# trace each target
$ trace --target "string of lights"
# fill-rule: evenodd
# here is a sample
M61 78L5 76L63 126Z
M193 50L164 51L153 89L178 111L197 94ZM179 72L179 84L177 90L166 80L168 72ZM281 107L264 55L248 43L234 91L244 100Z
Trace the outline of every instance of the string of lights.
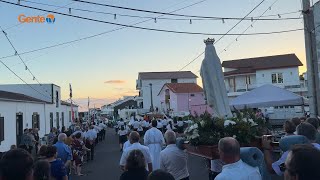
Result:
M217 36L225 36L227 35L232 36L236 36L241 35L238 33L230 33L226 34L220 33L215 33L197 32L179 31L162 29L150 28L138 26L123 24L105 21L97 19L90 18L81 16L63 13L51 10L44 9L40 8L23 5L10 2L2 0L0 0L0 2L1 2L13 5L27 8L46 12L51 13L59 14L60 15L67 16L79 19L87 20L89 21L96 22L113 25L138 29L145 30L162 32L179 34L198 35ZM247 36L258 35L278 34L291 32L300 31L304 29L292 29L290 30L277 31L269 32L263 32L253 33L241 34Z
M207 16L191 15L180 14L161 12L157 11L153 11L140 9L126 7L118 6L107 4L95 2L80 0L71 0L73 1L87 4L101 6L112 8L121 9L132 11L148 13L165 15L182 17L193 18L210 19L222 19L226 20L230 19L237 20L242 20L242 18L224 17L226 18L220 17ZM248 18L247 16L245 19L246 20L252 20L252 17ZM297 19L296 17L295 19Z
M225 20L238 20L242 18L232 17L222 17L202 18L173 18L161 17L157 18L149 16L130 15L126 14L116 13L112 13L100 11L97 11L85 9L62 6L55 5L38 2L31 1L27 0L23 0L21 1L33 4L42 5L52 7L56 7L60 9L68 9L69 14L70 13L74 11L79 11L93 13L98 14L102 14L111 16L115 19L120 16L120 17L141 18L141 19L164 20L185 21L190 23L191 25L193 21L205 21L220 20L218 21ZM290 15L302 12L300 11L293 11L295 12L290 12L272 15L266 16L267 17L278 17L276 18L266 18L262 19L257 17L252 17L244 19L246 20L252 21L257 20L264 21L295 20L300 19L302 18L290 17L282 17L285 15Z
M41 87L43 85L40 82L32 72L25 62L24 61L20 55L10 39L9 40L8 34L4 31L2 27L0 25L0 28L7 40L10 44L13 49L14 49L16 57L17 55L21 61L24 65L25 66L25 70L27 70L32 76L33 80L37 82ZM49 95L51 97L53 96L47 92L49 91L45 90Z
M226 46L219 54L220 55L225 52L226 52L228 48L234 44L234 43L238 41L240 37L244 34L251 28L253 28L253 26L257 21L258 23L258 19L262 17L269 11L271 10L274 5L275 4L280 0L275 0L263 13L259 16L257 20L253 21L241 34L234 39L234 41L233 41Z

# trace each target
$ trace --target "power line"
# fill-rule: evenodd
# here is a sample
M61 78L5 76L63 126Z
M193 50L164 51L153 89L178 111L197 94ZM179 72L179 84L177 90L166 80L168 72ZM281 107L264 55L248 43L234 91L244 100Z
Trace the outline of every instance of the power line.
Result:
M60 43L53 45L40 48L20 53L20 55L32 53L44 50L53 48L64 45L69 44L70 44L84 40L85 40L100 36L110 33L127 28L128 27L120 27L107 31L106 31L96 34L73 40ZM178 9L171 11L170 13L176 12L193 6L204 2L208 0L201 0L196 2ZM134 25L135 25L150 21L150 19L148 19L146 20L141 21L131 24ZM4 59L9 58L15 56L13 55L10 55L6 56L0 57L0 59ZM181 3L182 2L179 2L172 6L170 7L172 7ZM158 18L163 16L165 15L160 15L155 18ZM186 0L182 1L184 2Z
M129 27L131 27L131 25L126 26L125 24L125 26L100 33L92 35L77 39L60 43L44 47L36 49L31 50L29 51L21 52L20 55L22 55L36 52L60 46L67 44L69 44L84 40L89 39L100 36L106 34L123 29ZM296 29L294 30L285 31L277 32L273 32L276 33L285 33L290 32L304 30L302 29ZM176 11L180 10L205 1L206 0L202 0L202 1L197 2L188 6L181 8L177 10ZM0 59L4 59L16 56L14 55L10 55L6 56L0 57ZM135 23L133 25L139 24L145 22L150 21L150 19L142 21ZM17 4L1 0L0 1L0 2L9 3L7 4L17 5ZM55 13L53 11L45 10L47 12L51 12ZM23 8L23 5L19 5L17 6L22 6ZM67 14L66 14L68 16L72 16ZM232 34L235 35L239 35L237 34ZM39 9L40 11L42 10L40 9ZM252 33L251 35L253 35ZM270 32L269 33L270 35ZM271 33L272 35L272 32Z
M220 17L206 16L190 15L180 14L170 13L155 11L146 10L133 8L118 6L107 4L100 3L87 1L81 0L72 0L72 1L84 3L94 5L107 7L121 9L133 11L149 13L156 14L167 15L171 16L188 17L189 19L192 18L210 19L223 19L227 20L228 19L240 20L243 18L236 18L228 17L224 18ZM251 18L247 19L247 18L244 19L251 20Z
M45 95L40 92L34 88L23 79L18 75L8 66L2 61L0 59L0 63L2 64L12 73L24 83L32 89L40 94L45 97L47 98L49 97ZM49 98L51 98L50 96Z
M14 46L12 42L9 38L7 34L0 25L0 28L2 31L4 35L10 44L13 49L14 49L16 57L17 55L21 61L24 65L25 66L25 70L27 70L32 76L34 81L35 80L41 87L42 85L39 81L35 76L27 65L22 58L15 47ZM46 91L49 95L51 97L53 96Z
M150 28L138 26L123 24L110 22L96 19L80 16L63 13L50 10L43 9L29 6L18 4L2 0L0 0L0 2L1 2L17 6L19 6L31 9L48 12L76 18L90 21L108 24L119 26L132 28L145 30L162 32L180 34L199 35L207 35L211 36L218 35L222 35L223 37L227 35L233 36L237 36L240 34L238 33L232 34L226 33L228 34L218 33L212 33L196 32L178 31L162 29ZM247 36L255 35L259 35L278 34L290 32L299 31L303 29L294 29L292 30L277 31L271 32L264 32L245 34L241 34L244 35L249 35ZM243 20L244 19L240 20L243 21Z
M22 1L33 4L42 5L52 7L57 7L60 9L64 8L65 9L69 9L69 12L73 10L85 12L87 12L99 14L109 15L117 19L118 16L134 18L149 19L155 19L155 17L147 16L132 15L117 13L111 13L107 12L90 10L86 9L76 8L69 8L65 6L60 6L49 4L38 2L31 1L27 0L22 0ZM238 20L242 18L232 17L223 17L203 18L173 18L159 17L158 20L167 20L182 21L186 21L191 23L192 25L192 21L198 21L207 20L205 21L212 20ZM291 12L278 14L266 16L267 17L272 17L276 16L278 18L265 18L263 19L255 17L246 18L245 20L253 21L255 20L266 21L270 21L289 20L298 20L302 18L289 17L285 18L281 17L284 15L293 14L299 13L301 11L293 11L295 12Z
M263 13L259 16L257 20L254 21L252 22L254 23L250 23L252 24L248 26L240 35L235 38L235 40L228 44L219 54L219 55L223 53L224 51L225 53L227 49L236 42L237 42L240 37L249 29L257 22L258 22L258 20L261 17L272 8L273 5L274 7L274 3L275 4L280 0L275 0Z

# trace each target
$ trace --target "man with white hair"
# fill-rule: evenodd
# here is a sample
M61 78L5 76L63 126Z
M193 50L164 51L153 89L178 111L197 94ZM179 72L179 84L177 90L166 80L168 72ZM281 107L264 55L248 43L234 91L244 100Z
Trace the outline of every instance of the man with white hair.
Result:
M188 156L186 152L180 149L176 146L176 135L174 131L170 130L166 131L166 132L164 136L167 146L165 149L160 152L160 168L165 171L173 175L175 179L176 180L189 180L189 174L188 170L187 165Z
M68 136L64 133L60 133L58 137L58 142L54 145L57 149L58 156L56 157L62 160L64 163L67 170L70 165L72 157L72 153L70 148L69 146L65 144L65 140L67 137Z

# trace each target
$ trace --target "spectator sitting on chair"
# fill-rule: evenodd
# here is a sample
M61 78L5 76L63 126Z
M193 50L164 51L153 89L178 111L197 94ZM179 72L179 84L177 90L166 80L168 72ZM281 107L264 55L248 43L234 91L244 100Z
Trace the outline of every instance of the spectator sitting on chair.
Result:
M226 180L224 179L233 180L249 180L247 179L261 180L261 176L258 168L256 167L252 167L245 163L240 159L240 147L239 142L235 139L231 137L226 137L219 140L218 146L220 158L226 165L223 166L222 171L221 173L216 176L215 180Z
M287 119L284 123L283 128L286 134L284 135L287 136L294 135L295 130L296 132L296 127L294 123L292 121L288 120Z
M320 151L313 146L304 144L305 145L295 145L289 153L284 166L282 167L282 171L286 171L284 173L284 179L287 180L319 180L320 178L320 173L319 169L320 165Z
M305 120L307 121L305 122L309 123L315 127L316 131L316 141L315 142L319 144L320 142L320 134L318 130L319 126L319 120L316 118L309 118Z
M280 176L284 175L283 174L283 172L281 170L281 165L285 163L285 161L287 158L289 151L284 152L278 161L274 162L272 154L272 150L271 141L267 136L263 136L262 139L262 144L264 151L264 155L267 168L268 169L270 173L275 173ZM297 126L296 131L297 129L297 134L300 135L305 136L309 141L316 149L320 149L320 145L316 143L315 144L316 136L316 130L311 124L304 122Z

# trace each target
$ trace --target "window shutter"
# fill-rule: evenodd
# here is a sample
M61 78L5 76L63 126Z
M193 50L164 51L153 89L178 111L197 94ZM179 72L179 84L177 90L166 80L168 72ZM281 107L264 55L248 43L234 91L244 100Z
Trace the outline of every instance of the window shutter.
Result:
M3 141L4 141L4 117L0 117L0 142Z

